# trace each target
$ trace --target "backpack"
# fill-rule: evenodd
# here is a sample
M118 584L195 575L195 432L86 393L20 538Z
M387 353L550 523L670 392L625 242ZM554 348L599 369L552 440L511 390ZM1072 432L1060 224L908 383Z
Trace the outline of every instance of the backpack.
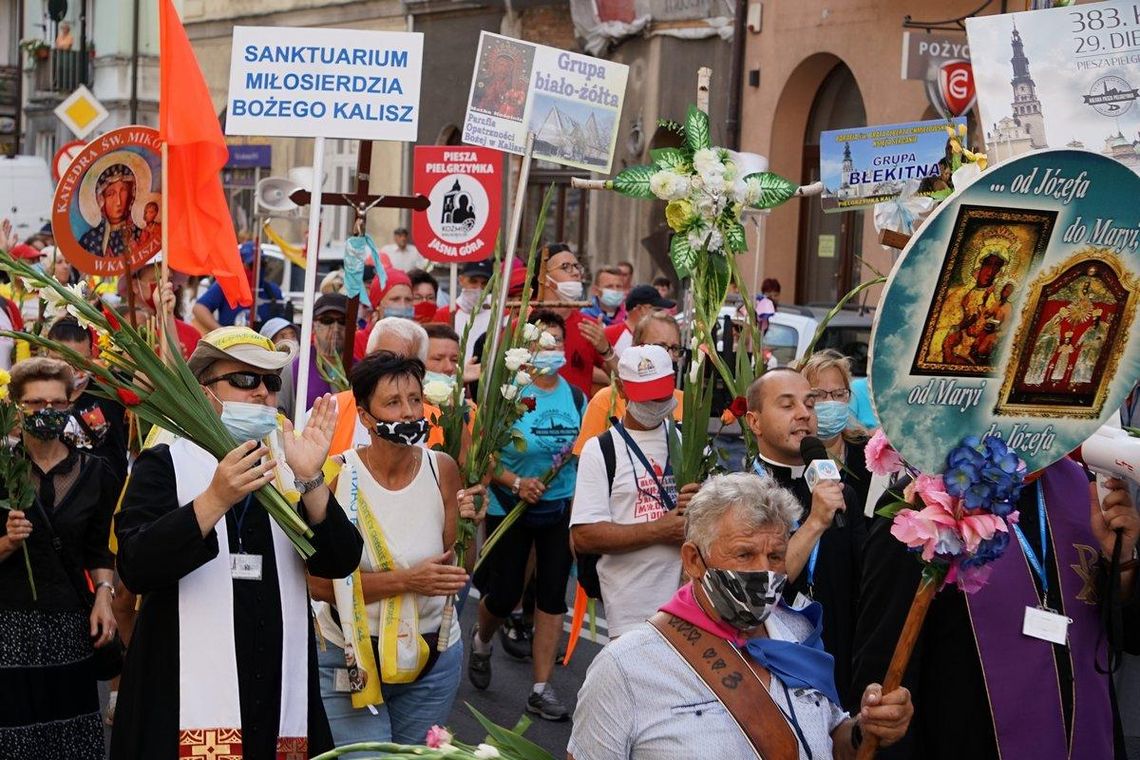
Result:
M578 582L590 599L601 599L600 581L597 570L597 564L601 555L584 553L580 553L576 555L577 565L577 576ZM608 489L611 493L616 470L616 451L611 427L597 437L605 466Z

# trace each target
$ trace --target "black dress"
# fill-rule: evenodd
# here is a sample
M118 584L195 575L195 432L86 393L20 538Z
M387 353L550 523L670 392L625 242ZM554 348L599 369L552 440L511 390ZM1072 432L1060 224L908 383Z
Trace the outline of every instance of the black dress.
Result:
M179 717L179 657L178 580L218 555L216 531L203 538L191 505L178 505L174 468L167 445L143 451L133 469L115 527L119 543L119 570L125 585L143 599L125 662L116 711L111 747L112 760L160 759L178 757ZM233 581L234 626L244 759L249 760L275 760L281 689L282 612L269 514L257 504L251 505L243 521L241 535L244 551L263 555L263 579ZM306 563L310 575L341 579L357 568L364 542L331 494L326 519L313 528L315 553ZM308 722L310 755L330 750L333 745L320 694L312 624L308 633ZM237 552L238 524L232 509L225 516L231 552Z
M856 492L849 486L844 486L846 513L851 516L842 528L833 526L824 532L818 543L819 549L813 578L807 565L797 579L785 585L784 598L791 605L800 592L821 603L823 610L823 641L826 651L834 656L836 684L845 710L858 710L859 701L846 699L851 679L851 661L859 592L863 545L866 534L865 522L858 513ZM810 513L811 494L803 477L793 478L791 468L761 462L781 486L791 491L803 508L800 518L801 524Z
M79 569L112 569L114 560L108 546L110 524L121 484L101 459L70 448L68 456L46 474L32 466L42 507L33 506L25 512L33 527L27 544L38 600L33 602L22 548L0 562L0 758L7 760L103 760L103 735L96 680L92 666L92 641L89 634L90 600L79 598ZM53 530L70 565L65 565L51 543Z

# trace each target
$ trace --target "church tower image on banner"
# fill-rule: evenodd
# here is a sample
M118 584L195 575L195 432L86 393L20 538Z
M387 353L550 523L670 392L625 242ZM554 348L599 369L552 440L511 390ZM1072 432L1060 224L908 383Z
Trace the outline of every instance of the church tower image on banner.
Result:
M1012 56L1010 60L1013 75L1010 81L1013 97L1011 104L1012 115L1002 117L986 135L985 141L993 160L1000 162L1017 155L1033 150L1048 147L1041 104L1036 91L1036 85L1030 73L1029 60L1025 53L1023 41L1014 21L1011 38Z

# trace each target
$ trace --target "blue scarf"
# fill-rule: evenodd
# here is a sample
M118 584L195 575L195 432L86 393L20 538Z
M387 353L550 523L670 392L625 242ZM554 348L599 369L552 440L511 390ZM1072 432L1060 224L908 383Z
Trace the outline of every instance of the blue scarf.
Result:
M817 602L813 602L798 612L781 603L781 608L804 617L813 627L812 633L801 643L779 641L764 637L748 639L744 647L752 657L777 676L790 688L811 688L823 694L837 706L840 702L834 677L834 657L825 651L822 641L822 606Z

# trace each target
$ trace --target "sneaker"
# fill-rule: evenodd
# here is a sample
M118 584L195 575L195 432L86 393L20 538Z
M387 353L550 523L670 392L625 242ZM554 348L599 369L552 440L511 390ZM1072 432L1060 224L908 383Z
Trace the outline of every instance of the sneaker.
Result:
M480 690L486 690L490 685L492 673L491 668L491 653L479 654L474 650L474 641L479 632L477 624L472 631L472 643L467 670L469 679L473 686Z
M569 719L569 712L557 697L552 686L548 684L541 694L532 691L527 702L527 712L535 714L548 721L560 722Z
M501 626L499 632L499 638L504 651L513 658L520 660L529 660L532 655L532 645L533 631L523 620L521 616L512 615Z

